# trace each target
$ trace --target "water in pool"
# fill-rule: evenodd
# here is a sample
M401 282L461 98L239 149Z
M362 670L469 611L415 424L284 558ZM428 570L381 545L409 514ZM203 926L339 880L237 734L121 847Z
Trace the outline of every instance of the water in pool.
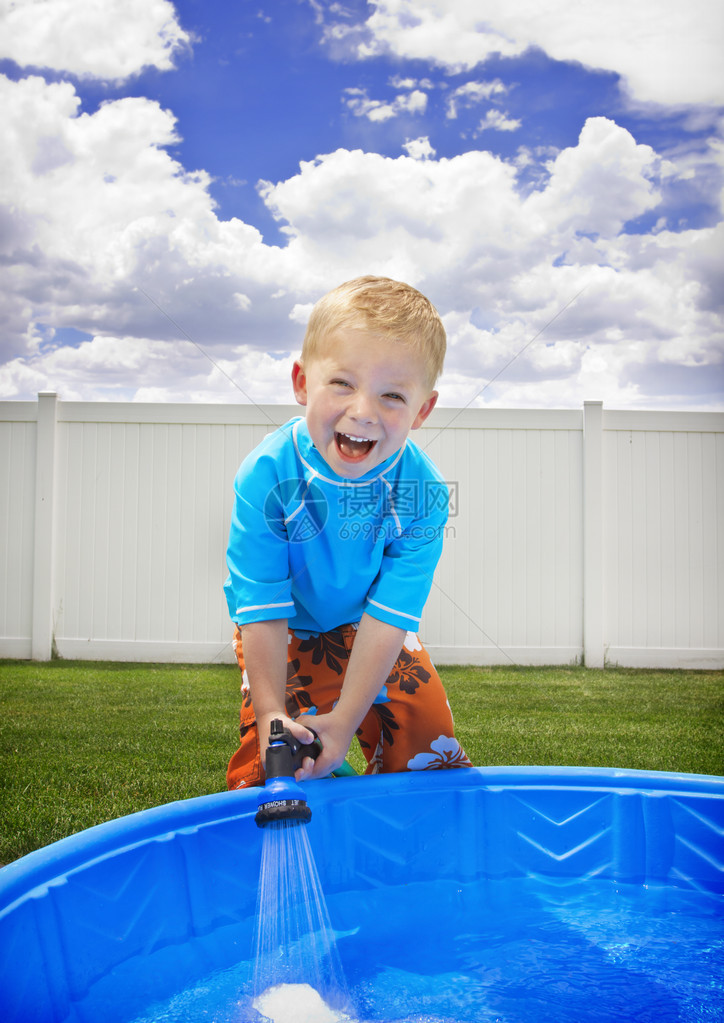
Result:
M350 996L349 1015L324 1003L303 977L285 977L285 984L261 995L254 1008L253 940L248 931L236 937L239 953L246 940L247 955L225 969L202 969L210 954L207 946L195 965L187 949L175 992L123 1021L140 1023L258 1023L269 1018L279 1023L324 1023L352 1019L357 1023L585 1023L624 1021L640 1023L713 1023L724 1020L724 907L720 896L669 888L650 888L592 879L556 885L532 879L462 883L439 881L348 893L327 900ZM232 936L226 933L218 947L227 949ZM154 969L146 959L138 970Z

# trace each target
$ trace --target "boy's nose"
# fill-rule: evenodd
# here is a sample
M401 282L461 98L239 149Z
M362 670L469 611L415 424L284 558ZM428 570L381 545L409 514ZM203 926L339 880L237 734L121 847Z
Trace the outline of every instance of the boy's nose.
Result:
M369 397L358 391L355 395L353 403L349 411L351 416L357 421L361 422L370 423L375 420L374 401Z

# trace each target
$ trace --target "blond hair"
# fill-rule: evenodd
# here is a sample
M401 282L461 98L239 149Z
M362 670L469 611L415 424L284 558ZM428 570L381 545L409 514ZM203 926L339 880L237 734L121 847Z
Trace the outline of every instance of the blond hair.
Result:
M429 385L433 387L443 368L446 346L445 330L437 310L424 295L409 285L384 277L362 276L342 284L325 295L314 306L306 329L301 356L302 365L306 366L323 352L327 340L336 331L342 329L357 329L384 336L396 342L407 345L421 355L425 366Z

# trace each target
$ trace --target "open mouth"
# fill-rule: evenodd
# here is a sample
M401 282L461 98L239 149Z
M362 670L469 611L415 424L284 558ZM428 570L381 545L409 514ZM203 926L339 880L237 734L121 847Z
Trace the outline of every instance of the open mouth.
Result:
M335 431L335 438L337 449L343 460L349 462L356 462L365 458L373 448L377 442L369 439L346 434Z

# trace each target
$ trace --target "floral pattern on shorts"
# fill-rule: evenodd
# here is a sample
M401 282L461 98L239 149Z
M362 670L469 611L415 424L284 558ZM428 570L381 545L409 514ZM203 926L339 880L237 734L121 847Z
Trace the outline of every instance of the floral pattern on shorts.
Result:
M337 675L341 675L343 671L342 665L350 659L340 632L333 631L329 633L322 633L300 641L298 649L300 653L312 653L312 665L319 665L324 661L327 667Z
M420 664L419 660L406 650L404 646L393 669L387 680L388 684L398 684L401 691L411 695L415 693L420 683L429 683L432 674Z
M301 665L300 659L289 660L287 667L287 679L285 703L287 712L290 717L295 718L305 713L311 713L315 705L311 695L308 691L313 682L313 675L298 675Z
M425 752L419 753L408 761L408 770L429 770L470 766L470 761L457 740L451 736L441 735L431 743L431 752Z

